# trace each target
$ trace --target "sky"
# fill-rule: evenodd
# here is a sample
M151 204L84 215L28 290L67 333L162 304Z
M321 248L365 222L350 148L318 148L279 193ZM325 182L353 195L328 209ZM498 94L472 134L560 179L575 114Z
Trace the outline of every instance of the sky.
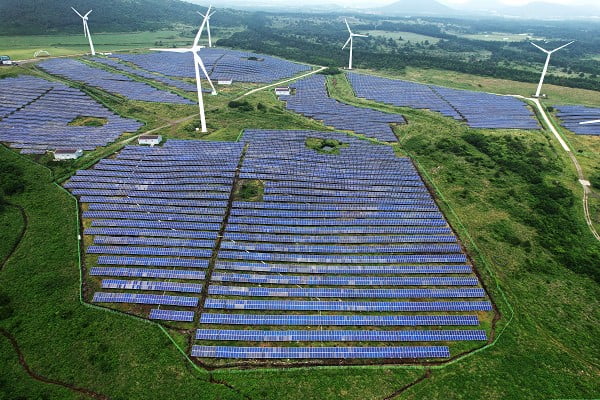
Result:
M494 3L502 5L517 6L536 1L540 1L565 5L598 5L598 0L486 0L486 3ZM381 6L392 3L396 0L318 0L320 1L310 0L304 3L322 3L320 4L329 3L327 4L335 3L343 6L352 7L366 7ZM227 0L227 3L237 3L241 4L256 3L266 3L284 5L296 5L298 4L297 0L254 0L249 2L246 0ZM461 6L467 3L476 3L476 0L437 0L440 2L450 6Z

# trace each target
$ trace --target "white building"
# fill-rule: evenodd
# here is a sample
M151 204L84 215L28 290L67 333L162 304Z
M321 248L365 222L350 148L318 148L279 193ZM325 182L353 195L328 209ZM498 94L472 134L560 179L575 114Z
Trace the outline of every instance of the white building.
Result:
M138 144L143 145L148 145L152 146L160 144L162 140L162 136L160 135L140 135L138 139Z
M233 81L232 79L227 80L223 79L225 80L219 80L217 81L218 85L228 85L226 86L232 85Z
M83 150L81 149L58 149L54 151L54 157L55 161L72 160L77 159L83 155Z
M275 95L278 96L287 96L291 95L291 89L288 87L279 87L275 88Z

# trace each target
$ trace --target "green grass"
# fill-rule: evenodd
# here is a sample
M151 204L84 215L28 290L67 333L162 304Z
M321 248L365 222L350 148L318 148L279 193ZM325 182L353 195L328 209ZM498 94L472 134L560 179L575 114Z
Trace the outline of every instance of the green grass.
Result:
M374 30L370 30L363 33L372 36L379 36L387 38L391 38L397 40L402 39L403 44L409 41L412 43L419 43L427 41L431 44L437 43L441 39L430 36L423 35L411 32L405 32Z
M339 154L339 149L343 147L347 147L348 145L334 139L326 139L315 137L310 137L306 139L306 147L310 148L320 153L329 154Z
M84 36L79 34L69 35L57 35L15 36L0 36L0 54L8 55L15 60L34 58L34 53L39 50L47 50L51 56L60 56L81 54L89 52L89 45ZM152 32L112 33L92 33L95 48L97 52L111 52L121 50L145 49L156 46L157 41L169 46L174 45L181 47L189 44L194 39L186 37L180 37L181 30L160 31Z
M495 32L472 34L463 34L452 32L451 33L461 37L474 40L493 41L513 42L517 42L531 40L543 40L543 38L535 37L529 34L520 34L501 32Z
M20 233L24 226L25 222L18 208L8 205L0 205L0 264L5 260L16 244Z
M585 226L579 199L580 190L570 161L548 132L503 130L476 130L433 112L387 106L355 98L345 78L330 76L329 93L350 104L405 114L410 124L394 128L401 142L394 147L399 155L412 155L428 184L434 188L438 203L468 249L502 313L497 332L503 334L493 346L442 368L432 368L432 376L407 390L400 398L419 399L459 398L472 399L589 398L599 397L600 292L598 283L589 277L598 247ZM0 289L9 296L15 314L0 323L16 337L31 368L42 375L94 390L115 399L144 398L177 399L181 398L236 399L247 396L253 399L383 399L423 375L425 369L396 366L364 367L337 367L273 370L221 370L210 373L193 370L158 325L80 304L77 239L77 209L73 198L53 183L50 171L4 148L0 148L0 158L23 169L27 189L10 200L26 209L29 224L23 241L0 275ZM210 132L207 136L195 132L196 121L182 123L160 131L167 137L235 140L243 128L304 129L325 129L322 124L286 111L269 90L245 98L253 107L252 112L226 107L240 92L234 89L222 96L207 96ZM0 337L0 393L6 398L78 398L72 393L56 387L39 384L25 376L6 340ZM151 128L196 111L194 107L182 108L125 101L94 91L94 95L118 112L144 119ZM68 173L118 149L120 144L90 154L84 161L53 172ZM21 227L17 216L9 211L0 217L8 222L5 237L16 238ZM585 138L571 138L584 152L595 153ZM185 347L185 336L171 331L175 342ZM581 162L591 170L596 153ZM451 76L432 74L430 78L451 81ZM583 94L565 90L565 96L575 99ZM501 84L480 81L482 88ZM222 384L210 382L210 374ZM468 85L466 79L453 85ZM513 314L504 294L515 309ZM267 108L259 111L259 102Z
M235 201L256 202L263 201L264 189L264 184L262 181L254 179L243 179L239 181L239 186L235 189L234 193L234 197Z

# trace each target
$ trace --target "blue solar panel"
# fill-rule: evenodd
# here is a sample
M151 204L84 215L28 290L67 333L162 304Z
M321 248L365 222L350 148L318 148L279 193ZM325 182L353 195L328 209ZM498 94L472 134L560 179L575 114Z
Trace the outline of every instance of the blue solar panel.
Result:
M196 307L198 303L198 298L192 297L161 295L155 295L136 293L120 293L98 292L94 294L93 301L100 303L122 303L143 304L166 305L190 307Z
M495 95L487 93L460 90L411 82L351 73L348 73L348 78L357 96L379 102L397 106L431 110L439 112L443 115L465 122L472 128L539 129L535 116L525 103L514 97Z
M205 308L214 309L255 310L271 310L332 311L378 312L407 311L491 311L491 302L469 301L451 301L447 302L433 301L422 301L418 302L406 301L326 301L323 300L313 301L269 300L216 299L215 298L207 298L205 304Z
M189 322L193 322L194 318L194 312L192 311L167 310L161 309L152 309L149 315L149 319L160 320L174 321Z
M197 329L196 334L196 340L246 341L265 342L283 342L300 341L311 342L324 341L328 342L361 341L391 342L408 341L420 342L433 341L456 341L460 340L475 341L484 341L488 339L484 330L453 330L389 331L361 330L317 330L313 331L303 330L239 330L217 329Z
M326 359L330 358L337 359L382 358L446 358L450 356L448 348L444 346L394 347L291 347L285 348L263 347L197 346L192 346L192 356L202 358L227 358L250 359L275 359L279 358L294 359Z
M240 296L261 297L291 297L338 298L481 298L485 297L484 289L478 288L452 289L352 289L330 288L274 288L252 287L224 286L210 285L208 294L215 295Z

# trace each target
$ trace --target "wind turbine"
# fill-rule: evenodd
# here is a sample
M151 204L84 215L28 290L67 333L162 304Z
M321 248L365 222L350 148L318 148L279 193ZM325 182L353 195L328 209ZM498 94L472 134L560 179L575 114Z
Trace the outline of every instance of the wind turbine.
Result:
M206 13L207 14L203 14L198 11L197 13L203 17L206 18L206 26L207 28L209 48L212 48L212 43L210 27L210 19L214 13L217 11L210 12L211 7L210 5Z
M189 52L193 53L197 89L198 95L198 100L202 132L205 133L207 132L206 122L204 106L200 75L200 68L203 72L212 89L212 95L216 95L217 93L215 88L208 74L203 62L198 53L198 51L205 47L198 45L202 32L210 14L210 6L198 31L192 46L191 48L157 49L151 49L149 50L157 51L179 53L185 53Z
M596 120L593 120L581 122L579 124L581 125L585 125L596 124L600 123L600 119Z
M575 42L573 41L570 42L553 50L549 51L532 42L530 42L532 45L539 49L547 54L547 57L545 63L536 93L534 97L538 98L539 97L540 97L542 85L547 71L550 59L552 54L557 51L568 46L573 43Z
M350 36L342 48L342 50L346 48L349 43L350 45L349 66L349 70L353 69L352 68L353 48L353 38L356 37L368 37L367 35L357 34L356 34L352 32L346 19L344 19L346 25Z
M87 20L88 22L88 16L92 11L93 10L88 11L85 15L81 15L75 8L71 7L72 9L78 16L82 18L84 31L84 35L87 39L88 38L92 56L95 56L95 51L91 36L88 25Z

